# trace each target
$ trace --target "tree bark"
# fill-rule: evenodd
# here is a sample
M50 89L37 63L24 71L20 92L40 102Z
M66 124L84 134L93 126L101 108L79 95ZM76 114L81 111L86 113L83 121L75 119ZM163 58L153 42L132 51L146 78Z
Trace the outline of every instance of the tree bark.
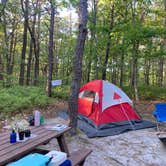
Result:
M98 0L93 0L92 3L92 19L91 23L92 21L91 25L92 23L92 28L90 28L90 55L88 59L87 71L87 75L86 82L89 82L90 81L90 77L92 66L92 59L94 59L94 72L95 70L94 78L97 79L98 79L98 56L96 50L97 50L96 46L97 48L96 32L96 28L97 12L97 8Z
M134 40L133 43L133 50L132 65L132 75L133 81L132 79L132 84L134 88L134 96L136 101L140 100L139 99L138 94L138 83L137 85L138 79L138 66L137 68L138 64L138 57L137 59L138 55L139 42Z
M36 18L36 12L34 16L33 15L32 28L31 33L32 33L30 41L29 52L28 60L27 67L27 72L26 85L29 85L30 83L31 72L32 58L33 51L35 52L34 48L33 50L34 42L34 39L33 39L35 36L35 32ZM29 25L28 26L29 28Z
M53 41L54 33L54 21L55 11L55 7L53 3L53 0L50 0L51 6L51 10L50 21L49 36L49 48L48 53L49 51L48 58L48 73L47 86L46 88L47 96L51 97L51 93L52 87L51 83L52 79L53 63L53 53L54 45Z
M161 87L163 83L163 70L164 62L164 58L163 57L159 57L158 67L159 65L158 74L158 86L160 86Z
M1 55L0 53L0 80L3 80L3 65Z
M9 57L9 37L7 31L7 24L5 10L7 2L7 0L2 0L2 6L3 4L2 12L2 16L0 16L4 19L1 19L2 26L3 28L4 36L5 50L6 65L5 67L6 69L6 73L8 76L9 72L9 64L10 66Z
M124 71L124 57L125 59L124 55L125 53L124 48L122 51L120 63L120 85L121 89L123 85ZM123 40L123 45L124 43L124 38ZM123 46L122 45L122 47L123 47Z
M145 68L144 71L145 69L144 74L145 85L149 86L147 85L149 85L149 80L150 66L150 59L145 57L145 66L144 64Z
M125 52L125 48L124 47L126 43L125 38L125 34L124 34L122 42L122 49L120 63L120 82L119 82L121 89L123 85L124 75L124 66ZM125 13L124 22L127 23L128 9L127 8L128 4L127 6L127 0L125 3Z
M69 110L70 124L71 128L72 126L71 135L75 135L76 134L77 120L78 98L78 97L80 86L82 75L82 61L84 48L87 32L87 26L86 28L87 22L87 14L88 16L87 7L87 0L80 0L79 11L79 30L77 38L77 43L75 51L73 58L73 74L72 78L70 94L68 103L69 105Z
M158 74L158 86L161 86L159 87L163 86L163 76L164 70L163 72L164 68L164 58L162 55L160 58L159 56L159 60L158 67L159 65ZM164 37L161 41L160 48L161 52L165 52L164 51L166 48L166 38ZM163 0L165 13L166 13L166 0ZM166 15L164 19L164 25L166 29Z
M30 40L29 53L28 57L27 70L26 81L26 85L29 85L30 84L31 70L32 58L33 48L33 44L32 39Z
M21 57L20 72L19 81L19 85L24 85L24 81L25 63L26 50L27 44L27 38L28 22L28 12L29 0L24 0L26 1L21 0L22 9L24 14L24 24L23 39L23 44ZM24 2L25 4L25 10L24 7Z
M114 24L114 3L112 6L111 12L111 16L109 30L107 43L106 50L105 58L103 66L102 77L103 80L106 80L106 71L109 57L111 42L111 35L110 34L113 28Z
M117 64L116 66L117 62L117 56L115 52L112 58L112 82L113 84L117 84Z
M34 85L36 86L38 84L39 74L39 61L40 47L40 35L41 37L40 32L41 34L40 29L40 24L41 14L40 9L41 11L41 5L39 0L37 0L37 4L36 8L37 8L39 12L38 13L38 23L37 21L38 28L37 37L35 41L36 43L36 49L35 47L33 48L37 50L35 50L35 60L34 75Z

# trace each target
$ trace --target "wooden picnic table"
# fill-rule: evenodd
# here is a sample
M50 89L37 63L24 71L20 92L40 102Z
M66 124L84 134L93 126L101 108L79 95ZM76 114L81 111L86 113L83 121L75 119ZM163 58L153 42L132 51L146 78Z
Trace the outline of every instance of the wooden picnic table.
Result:
M10 143L10 132L8 131L9 132L0 133L0 166L5 165L10 162L18 159L27 154L31 152L37 148L37 146L41 145L50 141L51 139L56 138L57 140L61 151L66 152L69 156L69 151L67 145L65 141L64 133L65 133L71 129L70 127L66 127L64 130L60 131L51 131L47 129L43 126L38 126L40 127L32 127L31 130L32 135L35 135L35 137L27 140L23 142L17 142L13 144Z

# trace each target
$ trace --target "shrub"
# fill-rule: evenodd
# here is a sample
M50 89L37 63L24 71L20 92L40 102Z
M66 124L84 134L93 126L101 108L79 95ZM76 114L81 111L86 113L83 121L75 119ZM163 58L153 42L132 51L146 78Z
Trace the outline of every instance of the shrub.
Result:
M5 112L5 113L9 112L20 111L23 109L31 108L37 106L43 106L48 104L49 103L49 99L46 95L44 90L38 87L34 87L28 86L30 87L20 86L17 86L13 87L7 88L0 90L0 112Z
M68 99L70 90L70 86L66 86L62 85L64 86L60 86L54 87L52 89L52 97L66 100Z
M166 87L162 87L146 86L142 86L138 87L138 94L140 99L143 100L165 100L166 98ZM122 88L126 94L128 94L129 97L133 99L134 99L134 91L133 87L124 87Z

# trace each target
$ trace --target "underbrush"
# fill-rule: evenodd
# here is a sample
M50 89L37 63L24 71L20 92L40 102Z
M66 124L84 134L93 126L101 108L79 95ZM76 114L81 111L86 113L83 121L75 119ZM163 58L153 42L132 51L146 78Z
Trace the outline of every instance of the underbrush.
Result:
M16 86L12 87L3 89L0 90L0 112L3 113L9 113L17 111L20 111L38 106L39 107L44 106L49 104L50 100L46 95L44 89L38 88L40 87L24 86Z
M70 91L70 86L65 85L67 86L65 86L64 84L63 86L59 86L55 87L52 88L52 97L55 98L66 100L68 100L69 95Z
M157 100L166 101L166 87L162 87L146 86L140 86L139 88L138 86L138 91L139 99L142 100ZM127 86L129 87L124 87L122 88L125 93L132 99L134 99L134 88L132 87Z
M53 87L52 90L52 97L50 98L46 96L45 89L43 88L28 86L14 86L9 88L5 88L0 90L0 113L6 113L19 112L36 107L42 107L46 106L55 101L55 97L57 99L68 100L69 95L70 91L70 86L66 86L62 86ZM166 87L157 87L143 86L138 88L138 91L140 100L151 100L166 101ZM132 99L134 99L134 89L131 87L122 87L123 91Z

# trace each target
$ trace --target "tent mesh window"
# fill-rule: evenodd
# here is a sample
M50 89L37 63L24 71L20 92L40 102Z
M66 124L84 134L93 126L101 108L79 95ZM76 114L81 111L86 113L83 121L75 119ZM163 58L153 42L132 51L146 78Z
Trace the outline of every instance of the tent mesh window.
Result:
M79 98L85 98L91 100L93 100L95 98L96 92L88 90L84 90L86 91L81 92L79 96Z

